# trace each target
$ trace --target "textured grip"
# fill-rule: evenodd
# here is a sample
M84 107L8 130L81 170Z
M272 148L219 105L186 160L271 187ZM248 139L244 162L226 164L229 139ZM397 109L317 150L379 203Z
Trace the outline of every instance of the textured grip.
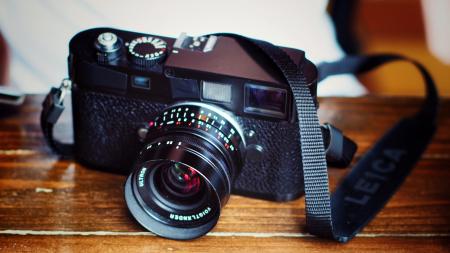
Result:
M140 149L143 145L138 138L137 131L143 122L147 122L165 107L166 105L138 99L127 98L122 96L110 95L74 88L72 92L75 148L75 155L77 160L92 167L110 172L125 174L129 173Z
M77 160L93 168L116 173L127 174L131 169L143 144L138 141L137 130L143 122L147 122L152 119L166 107L167 105L148 101L115 95L106 94L74 88L72 93L75 143L75 155ZM263 159L259 162L245 161L240 174L235 180L233 193L259 198L281 201L287 201L300 196L303 192L302 170L298 167L300 163L300 149L298 145L298 127L295 123L266 121L242 117L238 117L238 121L245 130L251 130L255 131L257 143L263 147L264 153Z
M247 196L278 201L286 201L294 199L300 196L303 192L303 177L300 156L300 148L298 144L298 127L295 123L266 121L240 117L238 119L245 130L251 130L255 131L256 143L260 145L263 149L263 158L257 162L246 159L243 169L234 184L234 193Z

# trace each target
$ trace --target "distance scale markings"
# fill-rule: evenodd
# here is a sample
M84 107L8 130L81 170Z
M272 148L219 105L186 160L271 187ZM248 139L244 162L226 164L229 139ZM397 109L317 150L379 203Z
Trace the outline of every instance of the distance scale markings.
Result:
M162 116L157 117L154 121L149 122L149 127L160 129L164 126L174 127L179 126L201 129L207 132L213 132L215 137L222 142L225 148L232 151L236 151L240 138L235 129L221 117L207 109L190 106L181 106L164 111Z

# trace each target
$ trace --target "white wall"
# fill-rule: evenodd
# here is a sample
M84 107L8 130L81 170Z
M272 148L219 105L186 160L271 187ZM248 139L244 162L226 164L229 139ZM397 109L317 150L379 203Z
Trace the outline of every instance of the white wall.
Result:
M68 52L68 42L73 35L82 30L99 26L107 26L128 30L176 37L182 31L195 35L218 32L232 32L266 40L275 44L304 49L308 57L314 62L337 59L343 55L335 40L331 22L326 12L326 0L296 0L281 1L255 0L251 1L237 0L215 1L209 0L135 1L109 1L105 0L93 1L81 0L73 1L51 0L0 0L0 28L12 51L11 76L12 84L29 93L42 93L47 91L51 85L56 85L62 78L67 76L66 59ZM319 89L319 95L360 95L366 91L352 76L342 76L328 80Z

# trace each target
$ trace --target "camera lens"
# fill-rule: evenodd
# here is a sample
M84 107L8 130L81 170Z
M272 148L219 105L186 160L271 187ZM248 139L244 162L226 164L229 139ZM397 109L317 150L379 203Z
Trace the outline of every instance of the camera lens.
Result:
M246 149L241 129L233 117L223 110L217 107L201 103L187 102L170 106L149 124L149 129L146 144L139 154L135 167L127 180L125 187L125 198L130 211L137 221L147 229L161 236L173 239L190 239L198 237L206 233L214 227L218 220L221 209L226 203L230 195L233 179L237 174L242 165L242 151Z

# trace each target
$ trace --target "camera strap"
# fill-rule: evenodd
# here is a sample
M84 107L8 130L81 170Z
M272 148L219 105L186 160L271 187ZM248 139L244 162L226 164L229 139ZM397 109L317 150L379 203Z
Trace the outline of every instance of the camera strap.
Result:
M347 73L358 74L371 70L385 63L402 60L412 63L420 72L424 80L426 88L426 97L420 109L415 115L402 119L379 140L358 162L338 186L330 198L326 156L319 121L314 102L307 85L306 79L302 71L302 64L298 65L280 48L264 41L252 40L243 37L231 35L240 40L251 41L266 54L282 73L290 87L295 98L299 128L305 194L307 227L309 232L318 236L332 238L340 242L345 242L351 239L369 223L401 185L419 159L431 140L436 128L438 104L438 94L434 83L430 75L422 65L415 61L398 55L386 54L367 56L348 56L339 61L319 65L319 81L331 75Z
M324 80L327 76L347 73L358 74L368 71L388 62L403 60L410 62L419 70L424 79L426 87L426 97L420 109L415 115L402 119L377 142L358 162L338 186L334 193L330 197L326 155L321 129L314 101L310 93L302 68L302 63L297 65L282 49L267 42L232 34L218 34L216 35L231 37L245 43L249 43L261 50L281 72L290 86L295 100L299 127L300 141L304 180L307 228L313 234L323 237L333 238L340 242L346 242L355 236L384 206L389 199L397 190L420 158L435 132L438 106L438 94L431 76L421 64L413 60L400 56L391 54L368 56L346 56L342 60L319 65L319 80ZM63 156L69 157L73 155L73 145L61 143L53 138L53 128L64 109L64 97L70 88L70 80L65 79L62 83L60 88L52 88L43 103L43 109L41 115L41 127L45 138L53 150Z
M54 126L57 122L65 108L64 103L64 99L67 94L72 87L70 79L63 79L59 88L52 87L44 100L42 104L42 109L40 117L40 123L42 132L47 143L51 148L55 152L64 157L73 157L73 144L67 143L63 143L55 139L53 134Z

